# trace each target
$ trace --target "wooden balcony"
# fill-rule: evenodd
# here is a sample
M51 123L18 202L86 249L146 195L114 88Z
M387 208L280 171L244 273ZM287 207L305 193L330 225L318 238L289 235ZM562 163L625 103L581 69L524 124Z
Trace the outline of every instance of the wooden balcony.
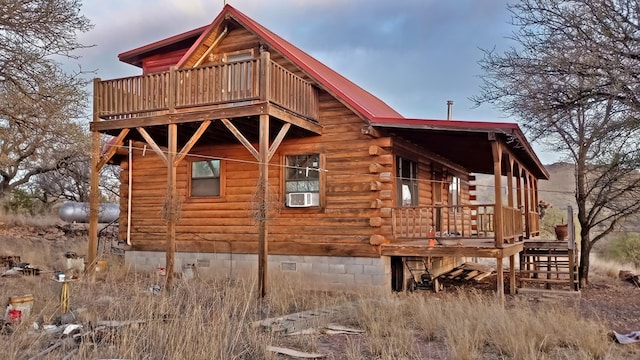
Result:
M470 246L479 245L500 247L504 244L520 242L530 233L539 232L537 228L538 222L531 219L538 213L530 213L529 227L535 226L535 229L525 230L524 214L520 209L502 206L502 239L496 239L495 204L481 204L477 205L441 206L406 207L392 209L392 232L396 241L435 239L440 246Z
M186 113L204 108L211 109L228 108L267 102L301 118L315 122L318 117L318 97L316 88L309 82L270 60L269 55L250 60L215 64L201 67L185 69L173 69L164 72L103 81L97 79L94 84L95 109L97 117L104 120L127 119L142 117L157 116L173 113Z

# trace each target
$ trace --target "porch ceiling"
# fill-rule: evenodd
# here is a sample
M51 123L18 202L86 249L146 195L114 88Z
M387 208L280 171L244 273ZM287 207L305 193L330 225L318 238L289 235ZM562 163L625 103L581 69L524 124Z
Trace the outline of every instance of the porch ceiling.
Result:
M549 174L535 154L526 140L515 124L493 123L479 123L457 121L398 119L394 123L385 118L382 122L372 122L373 126L384 129L390 133L401 137L431 152L439 155L476 173L493 174L493 158L490 134L495 134L526 168L538 179L548 179Z

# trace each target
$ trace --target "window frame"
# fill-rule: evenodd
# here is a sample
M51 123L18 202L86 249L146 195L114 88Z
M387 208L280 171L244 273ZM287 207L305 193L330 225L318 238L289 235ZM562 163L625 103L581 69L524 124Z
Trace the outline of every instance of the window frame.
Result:
M205 159L197 158L193 158L188 161L188 167L187 171L188 181L188 196L187 196L190 201L203 201L207 202L214 201L222 201L224 200L226 184L226 169L225 162L221 159L215 158ZM199 162L210 161L215 160L219 161L220 173L218 178L219 180L219 195L210 195L196 196L192 195L193 187L193 164Z
M324 211L326 204L326 173L320 169L325 168L325 162L326 160L325 155L319 152L300 152L290 151L292 152L283 153L281 156L282 171L281 172L281 194L284 196L281 202L283 211L287 212L291 211L296 212L319 212ZM308 156L311 155L318 155L319 164L318 165L318 189L319 205L307 207L291 207L287 206L287 193L299 192L301 191L287 191L287 182L289 165L288 158L294 156ZM304 191L307 192L315 192L313 191Z
M396 155L395 173L396 179L396 200L398 207L415 207L420 205L419 176L419 162L410 158L399 155ZM411 204L405 204L404 199L403 192L405 185L410 189L411 199ZM403 176L404 169L403 164L405 162L409 164L409 177Z

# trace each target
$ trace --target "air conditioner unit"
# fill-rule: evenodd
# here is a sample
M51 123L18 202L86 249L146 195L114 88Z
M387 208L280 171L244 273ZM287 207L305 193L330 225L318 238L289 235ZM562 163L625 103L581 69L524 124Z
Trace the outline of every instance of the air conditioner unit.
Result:
M287 195L286 204L289 207L310 207L319 205L319 193L303 192L305 193L290 193Z

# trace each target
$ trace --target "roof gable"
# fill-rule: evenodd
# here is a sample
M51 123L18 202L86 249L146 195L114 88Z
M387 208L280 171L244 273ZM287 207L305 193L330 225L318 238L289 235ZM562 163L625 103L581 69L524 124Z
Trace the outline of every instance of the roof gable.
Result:
M195 64L194 60L198 55L198 50L202 45L210 47L212 39L216 38L222 31L224 20L231 18L236 22L258 36L268 47L277 51L299 68L317 83L316 84L331 94L365 119L370 120L377 117L401 117L403 116L381 100L352 82L327 66L258 23L231 6L227 4L213 22L204 29L199 37L178 63L176 67L189 67Z

